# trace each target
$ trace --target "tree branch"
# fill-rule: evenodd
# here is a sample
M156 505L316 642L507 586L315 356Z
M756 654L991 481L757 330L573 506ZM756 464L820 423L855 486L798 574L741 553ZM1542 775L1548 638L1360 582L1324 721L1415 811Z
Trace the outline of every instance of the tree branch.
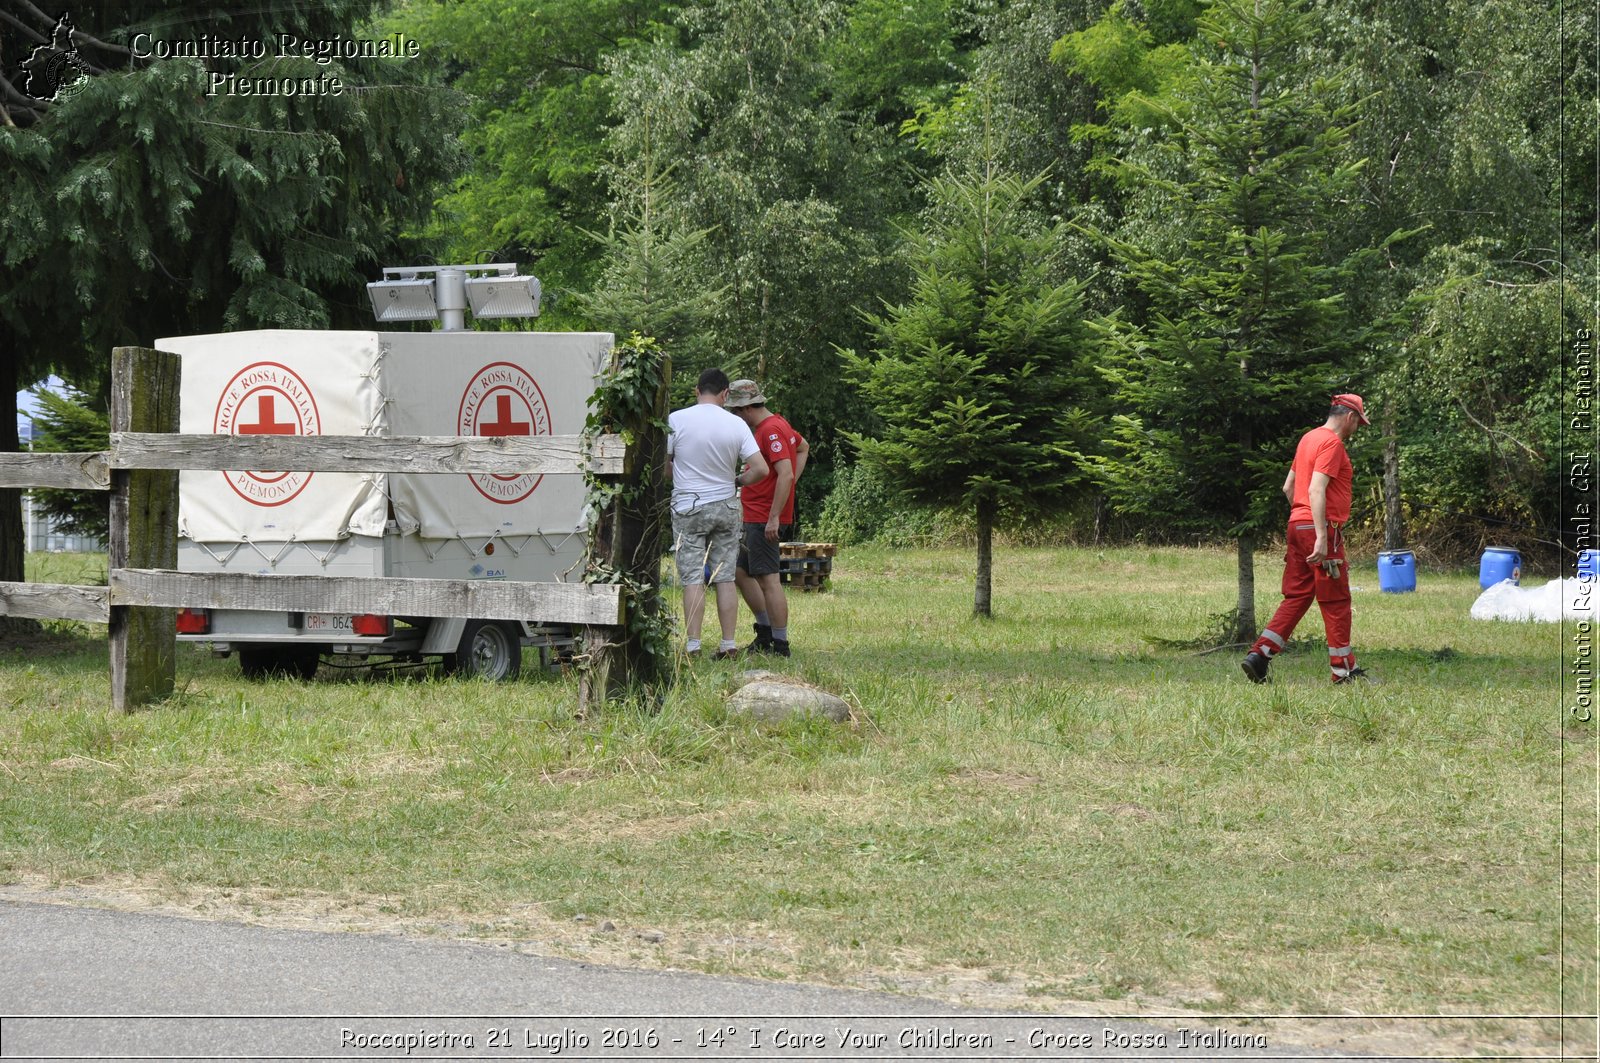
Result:
M75 40L80 40L93 46L116 54L131 55L131 50L125 47L104 42L88 34L74 28L72 35ZM17 0L37 17L53 27L57 20L53 19L38 8L29 0Z
M49 106L48 101L37 100L23 94L13 86L9 79L0 74L0 88L3 88L6 97L14 103L16 109L25 111L33 116L36 120L41 117L43 109Z
M1457 398L1456 402L1463 415L1474 425L1491 436L1501 436L1510 441L1534 459L1538 461L1544 461L1544 456L1524 443L1507 433L1485 424L1477 419L1467 407L1463 400Z
M1391 159L1389 170L1389 178L1393 180L1401 154L1411 138L1411 132L1407 131L1404 138L1401 143L1396 149Z
M49 38L42 35L23 22L4 10L0 10L0 19L12 25L26 35L35 43L40 44L49 42Z
M319 130L300 130L270 129L209 120L195 119L196 124L212 127L265 135L279 135L301 137L317 137L323 135Z
M1531 267L1538 270L1548 276L1554 277L1554 272L1546 267L1546 262L1553 265L1556 264L1554 259L1550 259L1535 261L1528 260L1521 257L1514 257L1510 260L1516 264Z
M174 284L180 287L186 288L190 286L188 282L179 279L172 274L161 260L159 256L152 254L151 258L164 276Z
M596 66L574 60L570 60L559 57L551 57L550 64L554 67L559 69L574 70L592 74L601 72Z

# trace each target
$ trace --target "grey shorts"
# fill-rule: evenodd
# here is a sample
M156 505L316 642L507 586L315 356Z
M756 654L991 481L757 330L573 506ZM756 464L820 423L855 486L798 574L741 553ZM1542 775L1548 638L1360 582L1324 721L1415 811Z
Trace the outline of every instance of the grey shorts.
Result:
M676 561L680 583L686 585L729 582L733 580L738 550L738 539L742 513L739 498L731 498L699 506L684 514L672 513Z
M762 523L743 523L736 566L750 576L760 576L779 573L780 569L780 544L766 540L766 525Z

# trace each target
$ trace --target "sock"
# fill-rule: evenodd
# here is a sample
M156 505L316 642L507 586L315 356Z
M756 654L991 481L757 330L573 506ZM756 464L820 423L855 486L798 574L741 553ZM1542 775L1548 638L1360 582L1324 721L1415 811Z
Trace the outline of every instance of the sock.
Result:
M773 628L772 633L774 640L779 641L788 641L787 627L782 628Z
M754 615L754 622L765 627L771 624L768 612L759 612Z
M720 651L729 651L737 648L737 644L735 640L727 639L723 639L720 643Z
M697 638L691 638L687 640L686 649L689 652L694 652L701 649L701 640Z

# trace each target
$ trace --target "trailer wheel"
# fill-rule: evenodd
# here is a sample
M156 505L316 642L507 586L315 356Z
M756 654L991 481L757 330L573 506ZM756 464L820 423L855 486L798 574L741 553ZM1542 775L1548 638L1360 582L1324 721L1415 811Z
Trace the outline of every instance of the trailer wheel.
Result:
M241 645L238 650L239 659L242 672L246 679L259 680L276 677L289 677L308 680L314 677L320 662L320 646Z
M445 668L452 673L472 678L494 681L511 681L520 674L521 658L520 634L515 625L505 622L472 620L466 623L456 653L445 655Z

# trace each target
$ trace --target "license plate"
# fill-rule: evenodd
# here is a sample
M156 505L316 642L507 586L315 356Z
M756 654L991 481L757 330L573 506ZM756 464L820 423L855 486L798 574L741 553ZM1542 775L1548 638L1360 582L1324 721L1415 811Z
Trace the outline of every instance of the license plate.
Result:
M306 613L304 617L303 630L310 631L344 633L351 633L353 616L346 614Z

